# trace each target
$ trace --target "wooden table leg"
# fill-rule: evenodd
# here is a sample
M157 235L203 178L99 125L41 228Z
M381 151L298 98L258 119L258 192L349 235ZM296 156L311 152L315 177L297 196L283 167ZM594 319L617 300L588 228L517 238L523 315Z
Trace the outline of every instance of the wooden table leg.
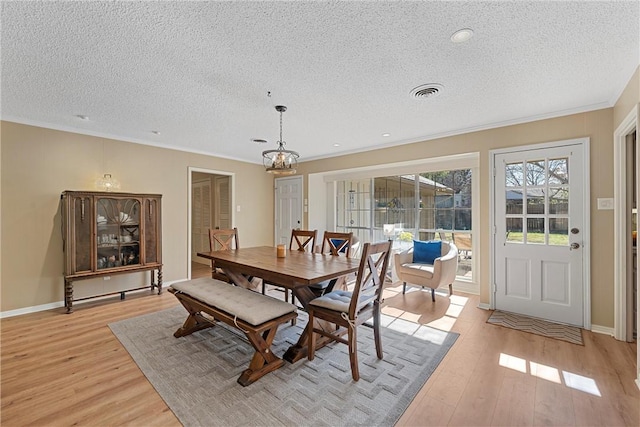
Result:
M226 268L222 269L226 275L238 286L239 286L243 287L247 289L251 289L254 287L252 283L248 281L246 277L242 274Z

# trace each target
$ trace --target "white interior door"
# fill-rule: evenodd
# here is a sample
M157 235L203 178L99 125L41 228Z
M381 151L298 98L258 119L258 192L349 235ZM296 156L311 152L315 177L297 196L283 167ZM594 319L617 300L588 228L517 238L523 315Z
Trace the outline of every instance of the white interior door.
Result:
M294 176L296 177L279 178L275 179L275 204L276 208L275 217L275 240L276 244L289 244L292 229L302 228L302 177Z
M497 309L579 326L584 325L584 283L583 272L585 233L589 225L583 208L585 204L584 145L578 144L494 154L495 177L494 182L494 239L495 305Z
M209 242L208 231L211 226L212 213L211 202L211 180L193 182L192 187L192 252L191 259L202 264L207 264L211 261L196 256L197 252L209 251Z

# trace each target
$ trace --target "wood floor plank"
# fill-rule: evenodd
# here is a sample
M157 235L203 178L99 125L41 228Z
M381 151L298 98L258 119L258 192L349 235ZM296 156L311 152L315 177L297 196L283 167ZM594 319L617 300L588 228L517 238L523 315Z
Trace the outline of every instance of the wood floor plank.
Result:
M415 289L402 296L400 285L385 289L385 312L400 316L404 321L437 326L460 333L459 338L395 426L468 425L528 426L533 425L640 425L639 401L640 393L635 384L635 345L619 342L607 336L584 331L585 346L580 346L487 324L490 312L478 309L479 297L458 292L449 298L447 290L437 292L435 304L429 292ZM144 292L128 294L125 301L114 298L75 304L73 314L66 314L63 308L0 320L1 336L0 375L0 424L4 426L46 425L113 426L180 426L179 422L108 327L109 323L161 310L178 305L177 298L166 292L159 296ZM580 387L596 387L601 396L583 391ZM203 265L196 274L209 275L209 266Z

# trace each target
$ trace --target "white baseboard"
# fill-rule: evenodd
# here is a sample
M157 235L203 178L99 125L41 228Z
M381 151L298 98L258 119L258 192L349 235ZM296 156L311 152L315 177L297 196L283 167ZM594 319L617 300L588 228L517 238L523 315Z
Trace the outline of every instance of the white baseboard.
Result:
M591 329L592 332L597 333L603 334L611 336L615 336L615 332L614 328L606 327L598 325L592 324Z
M479 303L478 306L478 308L485 310L491 310L490 304L486 303Z
M6 318L26 314L43 311L64 307L64 301L60 301L51 303L35 306L28 307L6 311L0 313L0 318Z
M635 381L635 383L639 390L640 388L640 378L637 378Z
M1 312L0 313L0 319L26 314L60 308L65 306L64 301L58 301L56 302L23 308ZM108 298L112 298L118 294L114 294L75 302L72 304L75 306L84 303ZM163 289L175 283L189 279L180 279L169 282L163 282ZM146 291L149 289L141 289L133 292L141 292Z

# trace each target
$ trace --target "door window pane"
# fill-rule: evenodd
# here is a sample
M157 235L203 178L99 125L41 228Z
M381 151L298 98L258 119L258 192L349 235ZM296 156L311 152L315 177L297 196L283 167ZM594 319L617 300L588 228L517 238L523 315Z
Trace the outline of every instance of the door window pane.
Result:
M561 158L557 159L549 159L549 181L548 179L549 185L567 184L569 182L568 165L568 158Z
M524 183L524 176L522 163L511 163L505 165L505 174L506 178L505 187L522 187Z
M568 225L569 223L568 218L549 218L549 245L562 246L569 246L569 232Z
M506 190L506 214L523 214L523 195L522 191L518 190Z
M533 218L529 217L527 220L527 243L532 244L545 244L545 222L544 218Z
M527 161L526 182L527 186L540 186L545 185L546 180L545 161L543 160L537 160L533 161Z
M549 213L559 215L568 215L568 211L569 191L567 188L549 188Z
M527 214L545 214L545 204L544 191L541 189L527 189Z
M507 232L506 241L512 243L524 243L523 234L523 222L522 218L506 218L506 226Z

